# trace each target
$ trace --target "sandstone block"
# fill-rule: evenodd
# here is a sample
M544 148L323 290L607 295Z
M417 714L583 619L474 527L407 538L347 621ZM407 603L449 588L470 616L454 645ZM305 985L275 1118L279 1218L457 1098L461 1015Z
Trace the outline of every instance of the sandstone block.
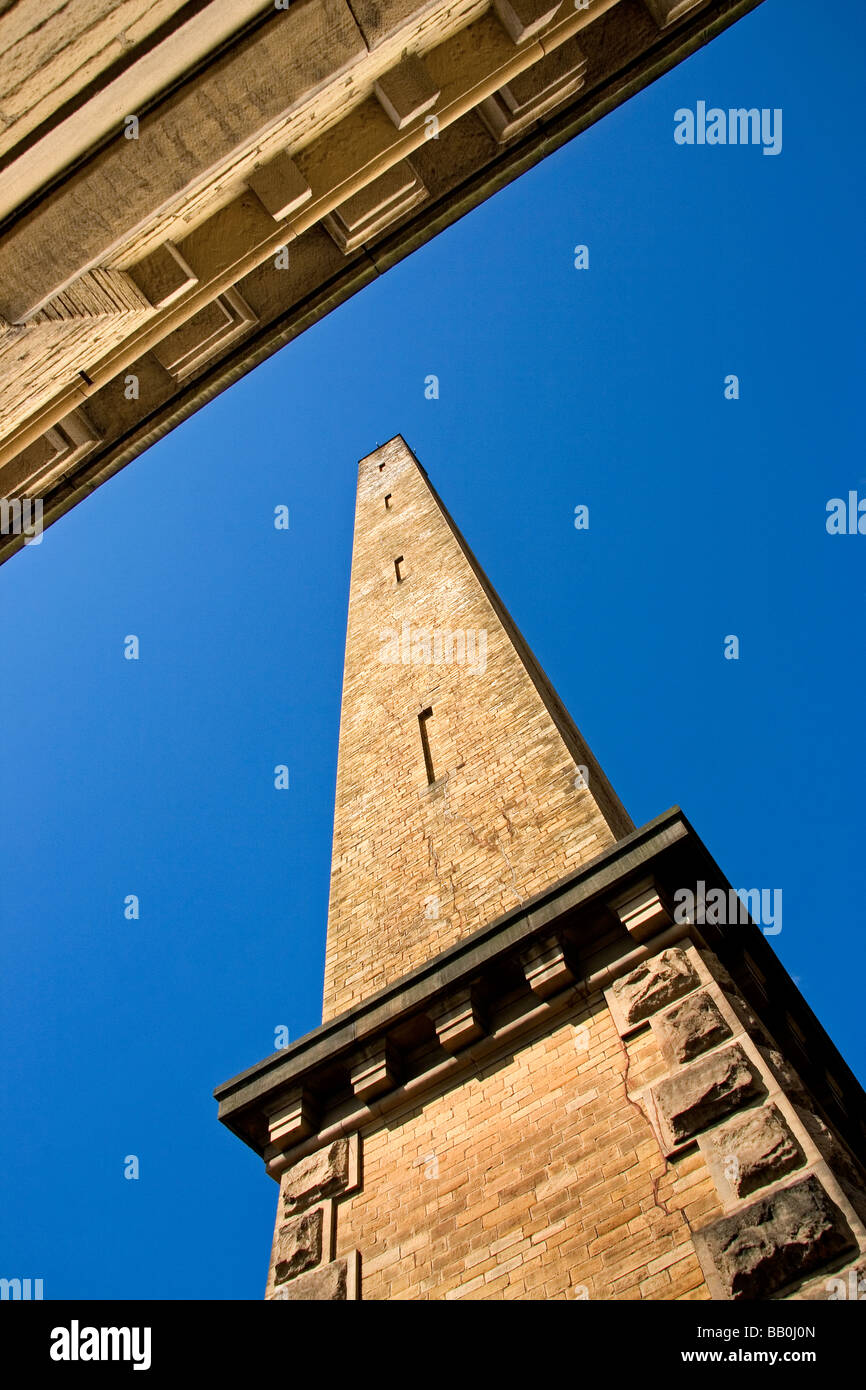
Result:
M637 1023L688 993L698 985L699 979L685 952L677 947L672 947L651 958L614 983L610 991L628 1025Z
M312 198L312 189L292 159L284 150L268 162L254 170L247 180L247 184L275 220L283 220Z
M307 1089L301 1086L294 1088L282 1096L268 1111L269 1137L271 1144L289 1148L300 1140L313 1132L315 1125L314 1105Z
M386 1038L372 1046L364 1049L352 1070L350 1079L354 1093L360 1100L368 1100L392 1088L398 1083L399 1069L397 1053L390 1040Z
M769 1297L795 1280L808 1275L854 1246L854 1237L843 1216L816 1177L810 1176L801 1182L772 1194L731 1216L719 1220L696 1235L696 1241L713 1263L726 1297L737 1299L757 1299Z
M402 160L354 194L324 218L322 224L345 254L349 254L359 246L413 208L428 196L425 186L408 160Z
M661 1082L653 1089L656 1106L675 1144L685 1141L761 1093L761 1084L742 1048L734 1045L693 1064Z
M770 1106L747 1110L702 1139L701 1146L718 1186L727 1184L735 1198L744 1198L756 1190L785 1175L805 1162L805 1155L776 1107Z
M701 991L691 995L664 1014L653 1019L653 1028L663 1052L669 1061L677 1065L686 1063L733 1035L731 1029L708 994Z
M279 1228L275 1239L274 1258L274 1284L279 1285L320 1263L322 1255L323 1207L318 1207L291 1219Z
M332 1196L344 1190L348 1186L349 1170L349 1140L341 1138L306 1156L285 1170L281 1178L281 1201L285 1214L292 1214L303 1210L325 1197Z
M309 1270L284 1284L271 1295L272 1299L306 1301L345 1301L348 1296L348 1262L343 1258L317 1269Z
M419 58L410 55L382 76L374 85L374 91L381 105L398 130L402 130L434 106L440 94L438 86L432 81L426 68Z
M167 240L150 254L131 268L130 277L153 306L161 308L168 307L196 284L198 278L173 243Z
M494 0L494 9L503 26L515 43L522 43L534 37L550 23L560 6L560 0Z
M588 62L576 40L569 40L547 54L529 69L516 76L489 98L479 104L478 113L498 141L503 142L514 137L582 87ZM655 913L651 906L648 911L648 927Z

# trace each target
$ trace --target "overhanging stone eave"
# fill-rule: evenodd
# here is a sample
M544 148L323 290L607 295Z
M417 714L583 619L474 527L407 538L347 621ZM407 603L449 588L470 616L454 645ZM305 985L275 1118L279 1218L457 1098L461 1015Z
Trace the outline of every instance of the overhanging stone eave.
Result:
M655 44L587 95L581 95L510 144L499 155L427 206L422 207L398 228L367 247L340 274L312 288L307 295L214 361L202 374L120 435L109 438L43 499L44 525L51 524L176 426L364 286L544 158L699 49L760 4L763 0L732 0L710 16L688 15L659 34ZM0 564L23 547L24 537L12 535L0 538ZM76 404L85 404L90 395L86 382L76 390Z
M696 850L707 853L680 809L675 806L623 839L571 875L447 949L367 999L357 1007L323 1023L301 1039L216 1087L213 1094L219 1103L219 1120L250 1144L244 1126L236 1126L241 1113L253 1105L258 1108L270 1096L286 1089L312 1069L329 1064L383 1029L420 1010L442 992L455 989L483 967L524 947L535 937L554 927L566 916L616 894L631 880L642 879L660 856L682 840L692 841ZM625 954L634 944L623 929L622 948Z
M445 1001L488 971L517 960L528 947L563 931L569 935L607 914L612 928L601 949L583 959L573 982L544 1003L554 1011L585 993L586 980L608 975L612 978L680 932L714 952L753 1006L759 1006L751 972L755 964L764 975L767 999L771 1001L776 1041L801 1074L806 1074L825 1111L855 1151L866 1131L866 1094L757 925L751 922L728 927L673 925L641 943L617 922L613 906L623 891L651 879L665 891L701 876L708 886L730 891L730 884L680 809L675 806L630 834L569 877L446 950L361 1003L356 1009L330 1019L301 1039L216 1087L219 1120L262 1158L270 1148L263 1136L267 1113L284 1095L342 1067L411 1019L429 1013L439 997ZM808 1038L808 1050L796 1051L797 1033ZM843 1101L839 1101L826 1081L831 1074ZM461 1054L446 1060L459 1065ZM423 1085L423 1071L414 1080Z

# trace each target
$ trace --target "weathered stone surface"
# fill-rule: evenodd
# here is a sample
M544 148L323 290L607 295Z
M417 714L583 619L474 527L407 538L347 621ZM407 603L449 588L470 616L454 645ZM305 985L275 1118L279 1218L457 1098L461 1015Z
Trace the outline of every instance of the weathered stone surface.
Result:
M324 1197L331 1196L345 1189L348 1181L349 1165L348 1139L341 1138L306 1156L285 1170L281 1178L281 1200L285 1214L299 1212Z
M736 1044L692 1065L659 1083L654 1090L656 1105L675 1143L683 1142L759 1094L761 1090L761 1084L742 1048Z
M809 1274L855 1245L854 1237L841 1213L815 1176L810 1176L802 1182L773 1194L699 1232L696 1238L712 1260L727 1296L734 1299L767 1298L794 1281Z
M262 26L229 49L218 62L205 68L196 82L182 84L142 121L138 140L127 140L121 135L79 166L63 185L63 194L39 202L0 240L0 274L3 314L12 322L26 316L88 266L107 259L114 247L172 199L180 205L197 180L217 177L238 149L250 145L282 116L351 64L366 57L366 48L346 0L298 0L275 21ZM76 215L75 235L70 235L70 217Z
M322 1257L323 1207L319 1207L292 1218L278 1228L274 1250L274 1284L279 1285L318 1264Z
M377 80L374 86L376 96L396 128L402 130L434 106L440 94L439 88L431 79L422 61L411 54Z
M550 53L531 68L520 74L479 105L479 114L496 139L501 142L514 137L583 86L587 60L577 41L571 39Z
M684 1064L733 1035L731 1029L708 994L701 991L691 995L666 1013L653 1020L653 1027L665 1056L674 1064Z
M559 8L559 0L494 0L494 9L501 22L515 43L523 43L542 31L551 21Z
M798 1118L821 1155L832 1170L846 1197L862 1222L866 1225L866 1176L862 1161L856 1161L852 1154L815 1111L812 1103L801 1089L800 1095L794 1098Z
M634 1024L647 1018L652 1014L688 993L698 985L699 980L685 952L677 947L672 947L645 962L613 984L611 992L619 1004L627 1023Z
M6 77L0 81L0 149L8 156L0 173L0 318L10 323L31 317L91 273L115 271L153 282L142 317L52 324L50 352L38 342L0 366L7 393L0 412L0 471L87 397L105 422L98 460L78 460L64 477L53 478L45 512L48 525L236 376L300 332L524 169L530 149L501 150L482 126L478 110L490 99L498 138L510 140L529 119L524 135L539 158L666 70L760 0L707 0L699 22L685 19L660 43L657 27L636 3L604 1L585 14L545 0L504 0L500 7L521 43L515 43L485 0L297 0L278 10L260 0L205 0L203 7L174 0L68 0L49 12L35 0L0 1L0 44ZM266 289L255 332L228 333L153 396L145 390L114 412L118 381L152 352L160 325L166 337L233 284L244 297L250 277ZM417 162L417 180L404 205L387 209L368 226L348 229L334 210L405 155ZM579 27L587 55L587 90L577 106L574 86L551 86ZM282 218L291 216L292 271L273 264ZM430 84L389 80L404 60L427 68ZM319 245L332 232L350 260L332 281L331 250ZM537 120L554 96L562 113L553 130ZM433 88L441 128L424 129L424 113ZM0 560L21 547L22 537L0 534ZM158 252L169 242L177 242L187 269ZM296 266L303 257L309 270L296 287ZM391 121L371 90L378 81ZM92 9L102 16L92 30L86 16ZM0 494L10 495L14 483L6 476ZM300 178L289 174L288 158L297 162ZM333 216L330 232L316 218Z
M306 1301L343 1301L347 1300L348 1268L346 1259L341 1259L316 1269L310 1270L282 1285L271 1295L271 1299Z
M257 168L247 179L247 183L266 209L275 220L282 220L311 199L312 189L294 162L284 150L267 163Z
M166 307L173 303L196 284L198 278L173 243L167 241L131 268L130 277L153 306Z
M805 1155L776 1107L770 1105L759 1108L747 1110L704 1138L702 1146L712 1171L719 1167L723 1178L737 1198L744 1198L759 1188L787 1174L805 1161Z
M369 183L324 218L323 224L344 253L348 254L427 197L427 191L409 160L403 160Z

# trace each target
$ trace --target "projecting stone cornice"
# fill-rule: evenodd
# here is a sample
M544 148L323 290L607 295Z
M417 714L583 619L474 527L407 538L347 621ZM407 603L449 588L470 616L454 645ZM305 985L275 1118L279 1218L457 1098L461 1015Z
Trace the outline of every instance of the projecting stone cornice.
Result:
M127 113L146 110L164 92L257 17L271 17L274 0L108 0L70 0L49 14L42 0L17 0L9 6L0 4L0 51L3 55L3 77L0 81L0 222L120 128Z
M750 922L722 927L671 920L671 905L676 889L700 881L729 895L731 887L682 813L676 807L623 839L577 873L449 948L393 984L215 1089L220 1121L260 1154L274 1177L310 1147L360 1128L373 1114L411 1104L434 1088L458 1084L465 1073L549 1029L551 1017L602 993L644 961L680 942L712 951L737 988L766 1021L781 1055L803 1077L831 1120L856 1151L866 1135L866 1096L757 926ZM641 1025L624 1019L623 1030Z
M698 0L671 8L664 0L593 0L585 10L566 0L459 0L420 5L404 0L348 6L347 0L293 0L287 10L275 10L142 113L137 139L125 139L122 129L30 203L0 236L0 313L18 348L0 363L5 410L0 441L0 495L34 496L44 480L45 439L60 422L85 406L99 443L41 492L45 526L186 416L425 241L720 32L760 0ZM123 319L66 321L60 354L44 353L34 336L45 306L77 291L94 274L124 275L141 305ZM22 536L0 534L0 561L21 547Z

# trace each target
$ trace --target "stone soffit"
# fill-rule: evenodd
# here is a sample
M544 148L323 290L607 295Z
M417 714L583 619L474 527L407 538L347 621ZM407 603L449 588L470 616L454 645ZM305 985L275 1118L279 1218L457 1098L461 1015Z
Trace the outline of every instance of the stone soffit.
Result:
M58 67L50 26L38 26L32 0L0 12L0 44L8 66L0 85L22 108L0 140L0 281L0 496L41 496L48 525L182 419L447 225L721 32L761 0L479 0L354 0L290 0L286 9L249 0L186 5L71 0L79 70ZM90 441L62 468L45 469L58 430L65 433L83 416ZM0 561L20 547L22 537L0 534Z

